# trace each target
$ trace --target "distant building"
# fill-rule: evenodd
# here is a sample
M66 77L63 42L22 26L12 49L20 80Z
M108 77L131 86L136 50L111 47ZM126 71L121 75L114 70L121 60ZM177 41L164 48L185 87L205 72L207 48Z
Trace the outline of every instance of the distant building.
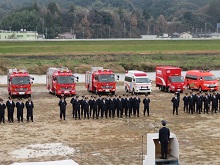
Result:
M141 35L141 38L144 39L156 39L157 37L157 35Z
M180 34L176 32L172 33L171 39L172 38L179 38Z
M212 33L211 36L211 38L220 38L220 33Z
M76 34L74 34L66 32L67 33L59 34L58 35L58 39L76 39Z
M192 34L188 32L184 32L180 34L179 37L180 38L187 39L191 39L192 38Z
M35 31L28 31L21 29L21 31L10 31L0 30L0 39L13 39L28 40L33 40L38 38L38 33Z

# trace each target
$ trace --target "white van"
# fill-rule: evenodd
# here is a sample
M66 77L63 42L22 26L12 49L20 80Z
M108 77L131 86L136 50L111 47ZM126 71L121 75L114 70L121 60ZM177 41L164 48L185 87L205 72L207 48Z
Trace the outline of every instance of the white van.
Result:
M146 93L150 94L152 91L152 81L148 78L147 73L143 72L144 71L133 70L129 70L125 75L124 84L124 88L126 92L132 92L133 94L138 93Z

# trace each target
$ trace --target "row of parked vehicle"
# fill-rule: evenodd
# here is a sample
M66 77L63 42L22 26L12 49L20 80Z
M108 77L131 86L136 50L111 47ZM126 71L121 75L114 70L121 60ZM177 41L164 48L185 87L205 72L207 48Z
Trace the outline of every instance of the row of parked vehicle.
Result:
M185 79L182 75L182 69L177 67L167 66L157 66L156 69L156 77L155 84L160 90L170 92L182 92L186 88L191 89L195 89L201 91L205 91L209 90L214 91L218 90L218 80L211 72L207 71L195 70L191 70L186 72ZM65 67L60 68L49 68L46 75L46 87L49 92L59 96L60 94L69 95L76 95L76 82L78 81L78 77L74 76L71 70ZM116 90L116 83L118 79L119 81L119 76L114 74L112 70L101 67L91 67L91 70L86 72L85 77L85 86L88 91L96 93L110 93L115 94ZM30 97L32 93L31 88L34 78L30 76L27 70L21 69L9 69L7 77L8 81L8 92L10 96L26 95ZM139 93L152 93L152 82L149 78L146 72L135 70L130 70L126 72L124 80L124 88L126 92Z

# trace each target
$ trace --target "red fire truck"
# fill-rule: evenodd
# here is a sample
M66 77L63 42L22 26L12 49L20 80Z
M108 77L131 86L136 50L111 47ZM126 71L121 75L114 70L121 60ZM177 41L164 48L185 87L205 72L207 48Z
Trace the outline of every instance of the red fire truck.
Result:
M163 90L169 92L175 92L177 91L182 92L184 88L184 78L185 77L181 76L181 68L169 66L160 66L156 67L156 87L159 87L160 90Z
M107 69L103 69L103 67L91 67L91 69L90 71L86 71L85 78L85 87L86 87L88 91L95 92L96 94L100 92L110 93L115 94L116 88L116 84L115 75L112 70ZM119 79L119 76L118 77Z
M27 70L23 69L19 69L21 70L14 68L16 69L10 69L8 70L7 79L8 90L8 94L13 97L16 96L26 96L31 97L32 92L31 90L31 86L33 82L34 78L32 77L30 77L30 75Z
M67 67L64 67L60 68L49 68L47 72L46 79L46 86L50 93L52 93L56 95L56 96L60 96L61 94L68 95L72 95L76 94L75 85L76 85L75 80L75 78L77 82L78 81L78 77L75 77L72 72L73 71L69 70Z

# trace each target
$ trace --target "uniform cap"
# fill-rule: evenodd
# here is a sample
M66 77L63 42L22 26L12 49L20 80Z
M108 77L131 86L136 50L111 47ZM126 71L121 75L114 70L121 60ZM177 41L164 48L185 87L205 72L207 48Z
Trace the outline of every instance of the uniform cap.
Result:
M161 121L161 122L164 127L166 125L166 121L164 120Z

